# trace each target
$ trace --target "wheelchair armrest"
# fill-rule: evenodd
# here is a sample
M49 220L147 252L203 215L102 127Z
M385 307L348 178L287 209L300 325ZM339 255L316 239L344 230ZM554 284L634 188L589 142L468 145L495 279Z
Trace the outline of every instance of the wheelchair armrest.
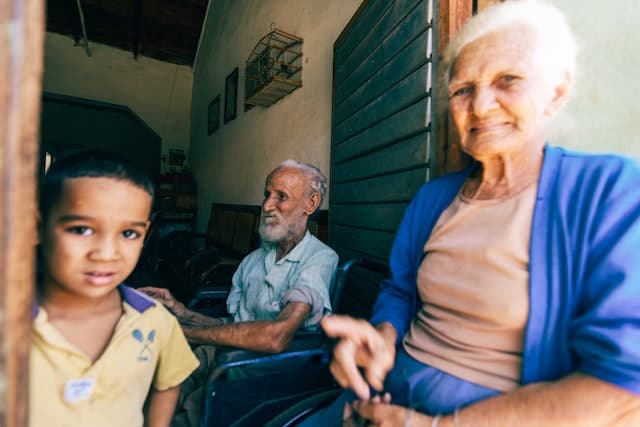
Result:
M225 301L229 293L230 289L228 287L219 287L204 288L198 289L193 297L189 302L187 306L190 309L197 309L199 304L205 301Z
M274 364L283 361L310 358L318 359L327 364L331 358L334 341L320 331L314 332L305 332L296 336L287 349L280 353L274 354L257 352L239 349L231 347L218 347L215 355L216 366L211 378L216 379L228 370L232 368L251 365L254 366Z
M328 337L321 337L319 333L314 337L326 343L318 348L297 350L295 344L281 354L265 354L246 352L244 357L229 361L215 367L207 383L203 401L203 414L201 426L233 425L237 427L263 425L274 416L302 399L320 392L337 389L337 384L328 370L332 352L332 344Z
M193 297L189 302L187 306L189 309L210 317L224 317L228 316L226 305L226 300L230 290L228 286L219 286L221 287L204 288L198 289Z
M229 272L233 274L239 265L241 260L237 258L222 257L215 262L211 264L208 268L204 269L200 277L204 278L212 273L216 271L220 271Z

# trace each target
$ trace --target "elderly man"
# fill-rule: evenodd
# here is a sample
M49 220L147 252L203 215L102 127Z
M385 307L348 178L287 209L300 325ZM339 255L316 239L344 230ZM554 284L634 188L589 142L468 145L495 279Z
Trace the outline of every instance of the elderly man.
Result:
M189 341L196 344L208 344L230 346L254 351L274 353L283 351L289 344L298 328L316 325L326 313L330 312L329 288L338 260L336 253L308 232L307 223L309 218L320 206L327 187L327 179L316 166L291 160L282 163L267 176L259 232L263 245L243 259L233 277L231 290L227 300L227 308L232 320L213 318L191 311L178 301L165 289L146 287L139 290L159 300L178 318ZM201 361L201 367L193 377L193 389L202 386L210 367L214 347L205 346L197 349L196 353ZM185 404L190 419L196 419L194 412L199 406L197 399L200 393L186 390L183 394L191 392L196 401L192 404Z

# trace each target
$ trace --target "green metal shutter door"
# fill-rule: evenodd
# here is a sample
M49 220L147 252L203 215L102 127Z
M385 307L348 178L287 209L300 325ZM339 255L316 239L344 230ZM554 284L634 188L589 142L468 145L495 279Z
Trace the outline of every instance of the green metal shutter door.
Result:
M365 257L386 263L396 230L407 205L419 187L429 178L435 145L430 142L435 131L431 123L431 84L434 67L431 58L434 44L433 11L437 10L435 0L371 0L362 6L334 45L334 66L331 165L331 191L329 215L329 242L338 252L341 258Z

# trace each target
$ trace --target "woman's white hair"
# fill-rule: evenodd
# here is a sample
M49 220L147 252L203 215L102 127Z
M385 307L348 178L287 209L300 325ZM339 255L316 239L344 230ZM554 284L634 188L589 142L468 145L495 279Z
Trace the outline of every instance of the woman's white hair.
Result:
M303 172L308 179L311 188L311 192L317 192L320 196L320 204L324 200L327 190L327 178L318 167L308 163L300 162L296 160L289 159L282 162L271 172L267 178L267 183L274 173L283 168L290 168L297 169Z
M446 86L448 86L455 60L465 46L481 37L511 26L522 25L534 31L537 40L536 53L545 79L550 82L556 83L568 73L572 81L575 71L577 50L574 36L563 13L555 7L547 3L537 0L510 0L487 8L466 22L447 47L443 53L442 66Z

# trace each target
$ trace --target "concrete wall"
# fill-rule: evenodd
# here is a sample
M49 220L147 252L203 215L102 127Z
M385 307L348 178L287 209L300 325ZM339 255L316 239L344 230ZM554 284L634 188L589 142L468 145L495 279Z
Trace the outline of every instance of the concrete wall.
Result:
M555 143L576 149L597 152L616 152L634 156L640 159L640 104L637 99L640 92L640 82L636 70L640 69L640 32L637 27L640 20L640 3L636 0L616 0L612 2L601 2L578 0L553 0L552 2L566 13L577 36L580 48L577 79L573 98L567 106L567 112L572 122L568 132L554 140Z
M198 184L198 230L205 230L211 202L246 204L259 204L262 199L264 178L269 171L283 160L291 158L314 163L328 174L330 154L333 44L360 4L362 0L243 0L214 0L210 8L195 65L191 114L192 129L190 154L191 162ZM303 55L302 87L268 108L257 107L244 112L244 65L257 42L270 31L272 24L276 27L303 38ZM220 128L210 136L207 135L207 106L220 93L223 106L225 77L239 66L238 110L236 119L226 124L220 119Z
M87 56L83 47L75 46L73 40L69 37L51 33L47 33L45 44L45 62L43 84L43 90L48 92L106 102L127 106L134 112L162 138L162 152L166 154L169 148L178 148L188 152L190 137L190 116L193 75L191 68L159 61L141 56L134 60L132 53L95 43L91 43L92 57Z

